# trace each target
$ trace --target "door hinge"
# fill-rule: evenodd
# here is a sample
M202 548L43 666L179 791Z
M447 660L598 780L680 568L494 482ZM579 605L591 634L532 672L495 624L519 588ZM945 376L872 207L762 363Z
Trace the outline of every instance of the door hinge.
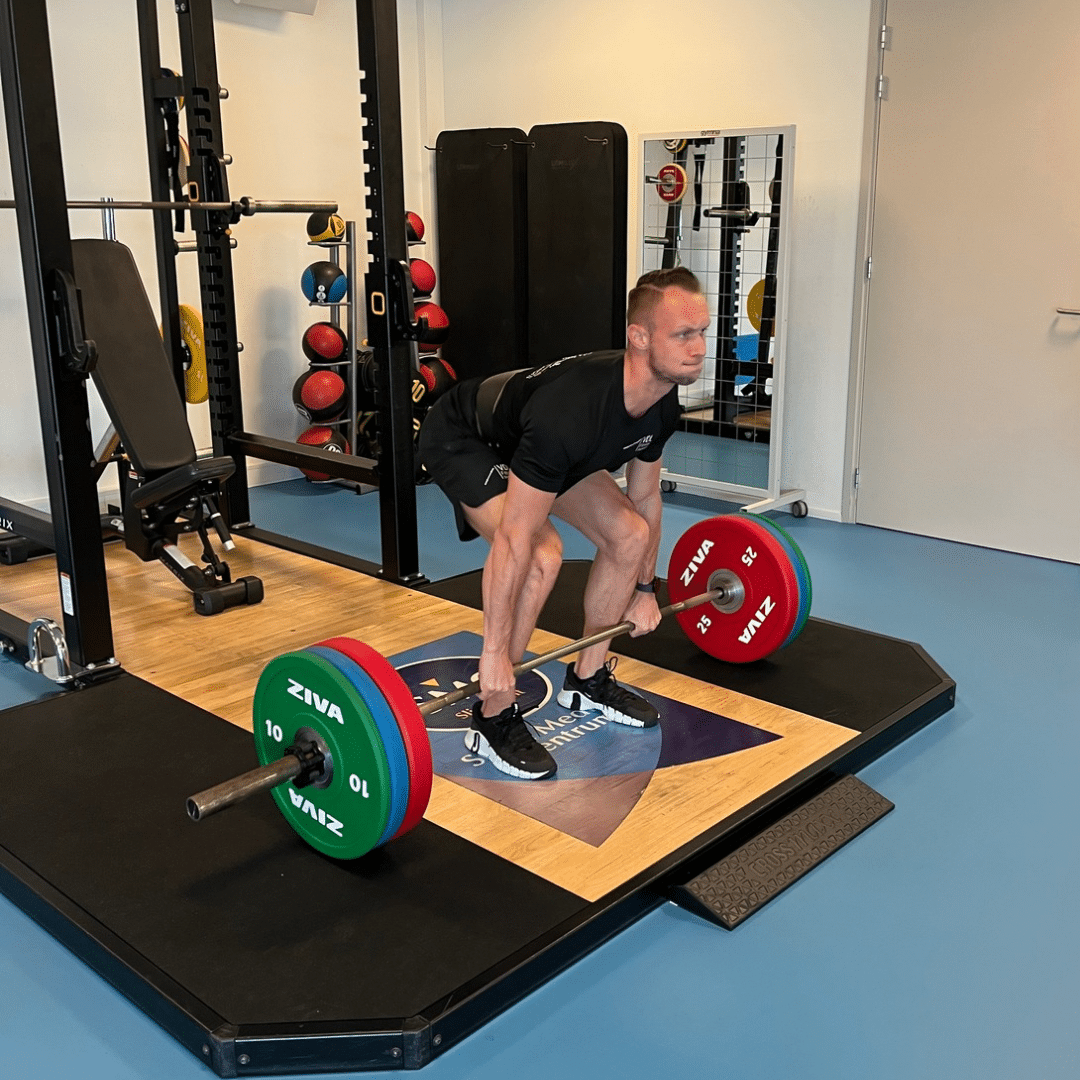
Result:
M883 75L879 75L877 81L877 96L878 100L888 100L889 81L888 77Z
M865 270L866 280L870 280L872 272L872 256L868 256L866 260L866 265Z
M854 472L853 479L853 489L857 490L859 486L860 469L859 471L858 467Z
M891 49L892 35L893 27L886 25L882 25L880 33L880 46L883 51Z

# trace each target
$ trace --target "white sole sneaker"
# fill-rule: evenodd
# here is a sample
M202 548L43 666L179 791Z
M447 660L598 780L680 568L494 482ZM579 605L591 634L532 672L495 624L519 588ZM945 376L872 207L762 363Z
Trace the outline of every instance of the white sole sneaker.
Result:
M599 711L607 720L627 726L643 728L647 725L643 721L620 712L606 705L594 701L586 695L579 691L563 689L557 696L558 703L563 707L572 711L587 711L592 710Z
M471 727L464 734L464 745L471 752L487 759L499 770L516 778L529 779L542 779L554 775L554 770L538 772L528 772L517 768L498 756L484 735Z

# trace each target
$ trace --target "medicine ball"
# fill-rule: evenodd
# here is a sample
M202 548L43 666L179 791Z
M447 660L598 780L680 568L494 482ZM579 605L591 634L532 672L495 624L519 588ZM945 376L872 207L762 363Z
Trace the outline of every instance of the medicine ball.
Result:
M411 258L409 264L411 281L416 294L429 297L436 287L436 277L434 269L427 261L417 258Z
M302 349L306 358L313 364L340 363L346 358L348 343L345 333L335 324L328 322L319 322L310 326L305 330L302 340Z
M422 241L425 231L425 226L423 221L418 214L409 210L406 214L406 229L408 242L417 242Z
M420 334L419 347L422 352L434 352L439 346L445 342L449 334L449 318L440 306L430 302L425 302L415 306L415 316L417 320L424 318L427 322L427 329Z
M426 404L428 408L457 381L457 376L452 367L438 355L427 358L418 365L418 371L421 378L425 381L427 389L427 397Z
M341 239L345 232L345 221L337 214L331 214L323 212L315 212L310 215L307 221L306 230L311 242L323 242Z
M347 278L342 269L330 261L318 261L310 265L304 270L301 280L301 288L305 298L314 303L331 304L340 302L345 296L347 289Z
M341 376L334 371L323 368L309 370L301 375L293 385L293 402L298 411L307 419L315 423L324 423L337 419L346 410L348 394L346 385Z
M344 436L328 427L317 426L306 429L298 438L297 442L303 445L314 446L331 453L346 454L350 453L348 443ZM311 481L325 481L330 479L329 474L315 470L301 469L305 476Z

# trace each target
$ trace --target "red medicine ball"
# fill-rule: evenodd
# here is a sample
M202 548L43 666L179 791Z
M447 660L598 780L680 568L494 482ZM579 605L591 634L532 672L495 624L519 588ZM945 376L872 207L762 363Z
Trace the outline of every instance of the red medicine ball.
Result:
M406 223L407 239L412 242L418 242L422 240L425 232L425 226L423 221L418 214L409 210L406 214Z
M419 376L424 380L427 386L427 393L424 404L428 407L452 386L457 379L456 374L450 364L438 356L425 358L418 366Z
M415 292L420 295L430 296L436 285L436 277L434 269L427 261L414 257L410 262L410 275Z
M332 453L349 454L349 445L344 436L330 428L317 425L306 430L298 437L297 442L304 445L315 446ZM301 469L305 476L311 481L325 481L330 479L329 474L314 470Z
M415 315L417 319L423 318L427 320L427 329L421 336L419 344L420 352L434 352L439 346L445 342L449 334L449 319L444 310L436 304L429 302L425 302L415 306Z
M340 375L333 371L324 369L314 369L304 373L296 381L293 388L293 402L298 411L306 418L315 423L324 423L337 418L345 411L347 400L347 387Z
M306 358L313 364L333 363L342 361L346 355L348 344L346 335L338 326L329 322L318 322L306 329L302 339L302 349Z

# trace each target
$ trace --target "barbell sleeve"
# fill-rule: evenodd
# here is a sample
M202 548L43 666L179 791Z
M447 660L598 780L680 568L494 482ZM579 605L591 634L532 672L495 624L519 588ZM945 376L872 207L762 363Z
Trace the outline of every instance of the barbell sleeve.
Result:
M297 777L306 767L303 761L293 754L287 753L279 760L249 771L189 797L187 801L187 812L192 821L198 821L263 791L268 790Z
M633 630L636 624L627 620L617 625L599 630L587 636L518 664L513 669L514 678L544 664ZM419 706L419 711L424 717L476 694L480 685L475 678L464 686L441 697L433 699ZM727 591L724 587L715 588L660 609L661 618L687 610L724 597Z

